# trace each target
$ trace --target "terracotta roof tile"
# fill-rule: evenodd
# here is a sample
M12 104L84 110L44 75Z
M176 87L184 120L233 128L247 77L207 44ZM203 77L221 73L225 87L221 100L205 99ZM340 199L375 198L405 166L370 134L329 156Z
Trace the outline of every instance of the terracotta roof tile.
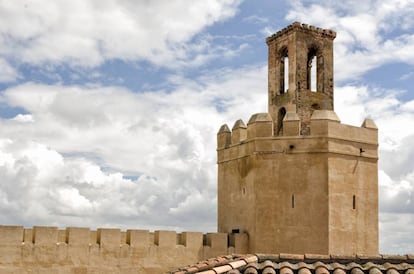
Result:
M249 266L241 273L246 274L258 274L258 273L257 269L251 266Z
M270 267L267 267L263 269L262 274L276 274L276 270L274 268Z
M311 274L311 272L309 268L305 267L301 268L300 268L298 272L298 274Z
M308 254L304 255L286 254L258 254L256 255L230 255L214 258L185 267L169 273L178 274L191 274L195 273L210 274L309 274L405 274L414 274L414 255L391 255L371 256L357 255L359 256L318 255Z
M335 270L334 268L333 274L346 274L345 270L342 268L336 268Z
M280 270L280 274L294 274L291 266L285 265L287 266L282 267Z
M233 269L234 268L230 265L225 265L223 266L219 266L212 269L218 274L221 273L225 273Z
M208 271L197 272L200 274L218 274L213 270L206 270Z

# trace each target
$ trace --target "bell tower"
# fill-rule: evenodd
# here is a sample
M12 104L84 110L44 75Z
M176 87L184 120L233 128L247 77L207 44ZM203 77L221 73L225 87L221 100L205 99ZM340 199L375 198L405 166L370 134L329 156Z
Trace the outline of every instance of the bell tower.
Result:
M301 135L309 135L309 128L311 115L314 110L333 110L333 41L337 35L334 31L317 28L296 22L291 25L267 38L266 42L268 46L268 95L269 112L275 122L275 135L283 135L283 118L288 113L296 113L301 122L300 125L300 131Z
M318 28L296 22L266 39L269 50L268 79L269 104L267 113L253 114L246 125L242 120L237 120L231 130L226 124L221 127L217 136L218 188L218 231L226 233L248 233L249 253L333 254L350 255L361 254L378 255L378 130L373 120L365 119L360 127L342 124L333 109L333 41L336 35L334 31Z

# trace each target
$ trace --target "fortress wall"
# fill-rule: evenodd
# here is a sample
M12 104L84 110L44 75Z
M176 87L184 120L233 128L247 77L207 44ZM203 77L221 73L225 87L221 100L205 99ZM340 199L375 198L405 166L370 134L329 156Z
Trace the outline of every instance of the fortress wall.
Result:
M247 241L247 234L238 234L187 232L178 233L170 231L126 230L103 228L93 231L88 228L70 227L62 230L55 227L44 227L38 226L27 229L20 226L0 226L0 273L40 273L44 274L53 273L65 274L70 273L82 274L91 273L162 273L169 270L209 258L232 253L248 253Z

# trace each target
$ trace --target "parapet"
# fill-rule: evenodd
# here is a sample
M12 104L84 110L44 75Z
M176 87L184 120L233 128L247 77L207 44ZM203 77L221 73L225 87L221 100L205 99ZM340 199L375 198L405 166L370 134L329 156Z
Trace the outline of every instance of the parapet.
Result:
M274 34L266 38L266 43L268 44L274 40L282 36L294 31L311 32L315 33L318 35L322 37L327 37L333 40L336 36L336 32L332 30L326 29L324 29L310 25L306 24L303 24L299 22L295 22L290 25L286 27Z
M282 123L282 127L275 132L274 129L274 122L268 113L259 113L252 115L248 122L247 127L241 119L237 120L231 131L227 125L223 125L219 130L217 138L218 142L217 150L219 151L218 162L229 160L246 156L258 151L262 152L275 150L284 151L285 143L290 139L291 145L300 146L305 144L310 151L318 138L329 138L331 144L339 142L353 142L352 146L358 146L358 151L367 150L363 147L369 147L369 153L365 153L364 156L377 158L378 134L378 130L373 120L369 119L365 119L361 127L342 124L336 113L332 110L315 110L312 115L310 121L310 135L300 135L300 119L297 113L293 112L287 112L284 117ZM319 148L318 151L333 148L327 144L330 148ZM254 141L255 145L248 145Z
M172 231L160 230L152 232L145 230L131 230L121 231L120 229L100 228L95 231L80 227L69 227L65 229L59 229L55 227L36 226L32 228L24 228L20 226L0 226L0 262L2 266L8 263L19 265L28 262L41 265L45 263L62 264L75 261L82 262L86 265L90 263L92 257L94 264L108 264L106 257L109 251L111 260L155 260L164 256L170 256L176 260L192 262L220 255L235 253L248 253L248 241L247 234L241 233L230 234L220 233L185 232L179 233Z
M369 119L365 119L361 126L362 127L357 127L349 125L341 124L339 119L333 110L315 110L311 117L310 126L311 136L328 136L334 138L364 143L370 143L368 144L378 145L378 129L373 120Z

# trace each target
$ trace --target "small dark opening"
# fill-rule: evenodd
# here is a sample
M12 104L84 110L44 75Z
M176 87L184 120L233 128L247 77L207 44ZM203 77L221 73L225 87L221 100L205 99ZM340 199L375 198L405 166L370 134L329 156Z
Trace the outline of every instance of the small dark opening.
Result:
M320 110L321 108L319 104L315 103L313 104L312 104L311 108L314 110Z
M353 195L353 209L356 209L356 197L357 196Z
M293 193L291 199L291 205L293 209L295 206L295 198Z
M232 233L235 234L236 233L240 233L240 229L232 229Z
M277 133L279 135L283 135L283 120L286 114L286 110L283 106L282 109L281 107L278 114L278 118Z
M289 149L291 149L291 150L295 148L295 145L291 144L289 145Z

